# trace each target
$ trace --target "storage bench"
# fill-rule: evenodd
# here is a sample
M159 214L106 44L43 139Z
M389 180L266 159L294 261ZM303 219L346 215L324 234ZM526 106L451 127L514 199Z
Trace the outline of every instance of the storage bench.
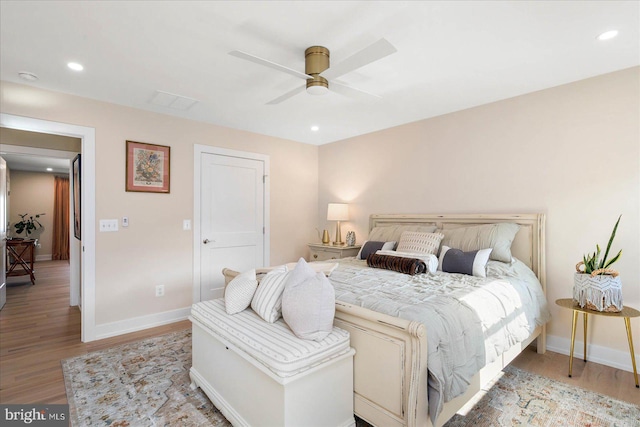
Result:
M337 327L322 341L303 340L296 337L282 319L272 324L265 321L249 308L238 314L226 315L223 298L194 304L191 311L193 358L190 374L193 387L199 386L222 413L235 426L278 427L290 426L295 427L346 427L355 425L353 410L353 356L355 352L350 346L349 333Z

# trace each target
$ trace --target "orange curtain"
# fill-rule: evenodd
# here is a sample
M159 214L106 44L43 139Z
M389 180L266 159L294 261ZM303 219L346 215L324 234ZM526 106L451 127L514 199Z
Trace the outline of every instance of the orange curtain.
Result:
M52 260L69 260L69 236L70 232L69 225L69 203L70 199L69 188L69 178L55 177L54 186L54 205L53 228Z

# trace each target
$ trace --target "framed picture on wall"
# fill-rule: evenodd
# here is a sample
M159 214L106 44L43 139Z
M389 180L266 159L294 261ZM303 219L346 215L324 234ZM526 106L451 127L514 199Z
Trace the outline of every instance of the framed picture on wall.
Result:
M81 154L78 154L72 162L73 207L74 233L75 238L81 241Z
M170 147L166 146L136 142L132 141L126 141L126 191L139 192L170 193Z

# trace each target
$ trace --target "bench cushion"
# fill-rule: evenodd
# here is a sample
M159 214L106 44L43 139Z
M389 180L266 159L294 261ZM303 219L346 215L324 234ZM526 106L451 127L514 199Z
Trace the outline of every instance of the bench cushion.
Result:
M290 377L346 353L350 350L349 332L335 327L327 337L320 341L303 340L296 337L284 321L280 319L274 323L267 323L250 308L231 316L226 314L223 298L214 300L205 301L192 305L191 316L209 330L233 344L282 378Z

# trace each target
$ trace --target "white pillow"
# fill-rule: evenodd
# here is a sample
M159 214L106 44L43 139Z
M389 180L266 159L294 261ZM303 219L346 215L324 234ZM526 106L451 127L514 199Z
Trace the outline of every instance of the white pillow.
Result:
M310 340L321 341L332 332L335 313L335 290L324 274L320 272L298 283L288 281L284 291L282 305L282 317L297 337Z
M261 317L266 321L273 324L281 315L282 295L286 281L290 273L285 266L279 266L268 272L262 279L255 293L251 302L251 308Z
M256 273L255 268L237 275L227 286L224 293L225 307L226 312L230 315L238 313L246 309L251 303L258 284L256 277Z
M428 272L433 273L437 272L438 266L438 258L432 254L401 252L389 250L379 250L375 253L379 255L395 256L405 258L412 258L422 260L426 264Z
M438 269L444 272L465 274L480 277L486 277L486 265L492 252L491 248L465 252L461 250L449 248L448 246L443 246L441 251Z
M421 253L426 254L437 254L442 239L444 235L440 233L431 233L406 231L402 233L397 249L398 252Z

